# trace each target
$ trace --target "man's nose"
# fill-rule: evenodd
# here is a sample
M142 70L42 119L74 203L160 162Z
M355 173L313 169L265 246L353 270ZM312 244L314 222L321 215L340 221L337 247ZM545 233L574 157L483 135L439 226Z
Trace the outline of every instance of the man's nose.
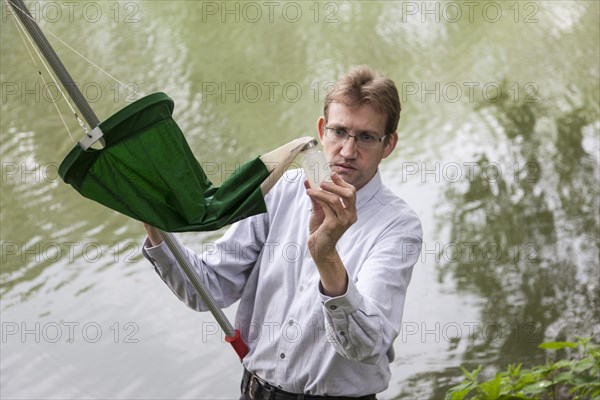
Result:
M347 159L350 159L355 158L357 151L356 141L354 137L353 136L349 136L345 143L344 143L340 152L341 156Z

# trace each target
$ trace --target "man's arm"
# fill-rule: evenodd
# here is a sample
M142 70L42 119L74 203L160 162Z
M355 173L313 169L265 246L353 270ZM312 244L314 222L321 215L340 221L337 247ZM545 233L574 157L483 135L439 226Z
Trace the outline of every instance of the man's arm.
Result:
M305 186L312 202L312 212L309 225L309 238L308 242L309 250L319 272L324 293L330 296L339 296L346 292L348 278L346 269L336 249L337 242L348 228L357 221L356 200L356 189L339 177L336 173L331 173L331 182L321 182L321 190L310 189L309 183L305 181Z
M346 230L356 221L355 189L333 173L332 182L321 184L322 191L306 189L313 202L313 213L310 224L309 248L320 275L325 326L337 352L347 358L370 364L376 363L386 353L389 360L393 359L393 342L400 330L407 287L421 247L422 235L421 225L417 217L411 214L391 225L378 239L367 260L361 267L356 282L350 280L342 258L336 249L337 242Z
M266 214L262 214L245 219L235 224L226 232L224 236L215 242L206 242L202 243L203 254L199 255L185 246L181 245L188 259L217 303L221 307L227 307L240 298L247 279L257 259L266 236L267 224ZM200 311L207 311L206 306L194 288L155 228L145 226L148 236L142 250L143 254L154 266L157 273L178 298L191 308Z
M405 298L413 267L418 259L421 245L420 226L418 220L413 220L408 223L407 229L393 229L379 237L376 245L370 252L369 258L360 266L360 271L355 279L349 279L346 292L339 296L329 296L321 289L321 299L323 303L323 312L327 336L338 353L347 358L369 364L375 364L385 355L391 363L394 357L392 344L401 329ZM409 231L420 232L414 235ZM351 263L352 259L345 262Z

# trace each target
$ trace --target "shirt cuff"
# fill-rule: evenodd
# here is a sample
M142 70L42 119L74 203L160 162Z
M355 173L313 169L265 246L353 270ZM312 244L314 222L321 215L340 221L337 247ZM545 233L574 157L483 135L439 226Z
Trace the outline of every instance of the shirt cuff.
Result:
M348 279L348 285L346 293L340 296L332 297L323 294L321 283L319 283L319 290L324 309L333 318L339 318L357 311L360 303L361 297L355 283L350 279Z
M153 246L147 237L143 244L142 251L143 256L151 262L156 268L161 269L161 267L166 267L173 264L175 262L175 258L163 240L159 245Z

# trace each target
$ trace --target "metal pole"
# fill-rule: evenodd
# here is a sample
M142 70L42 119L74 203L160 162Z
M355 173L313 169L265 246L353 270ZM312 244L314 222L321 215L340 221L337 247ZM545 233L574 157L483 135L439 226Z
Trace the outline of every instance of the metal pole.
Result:
M15 12L42 53L82 114L92 129L100 122L88 103L75 84L72 78L59 58L32 17L22 0L10 0L10 4L14 8ZM240 336L240 332L234 328L213 299L195 270L189 263L183 251L171 233L160 230L162 237L196 291L204 301L226 335L226 341L230 343L241 359L246 355L247 349Z
M9 0L14 12L27 30L32 39L40 50L63 86L79 110L91 129L95 128L100 122L98 118L68 72L41 30L33 18L22 0Z
M183 254L183 250L175 239L173 234L160 230L159 231L165 242L173 254L179 265L181 266L191 283L202 298L222 329L226 334L226 336L235 336L235 330L220 308L215 304L214 300L205 287L195 269L189 265L187 257Z
M197 272L190 263L179 243L175 239L172 233L159 230L159 232L167 246L174 256L177 262L198 294L203 300L209 310L225 334L225 341L231 344L241 361L248 352L248 348L241 337L239 330L234 328L215 301L208 290L203 283Z

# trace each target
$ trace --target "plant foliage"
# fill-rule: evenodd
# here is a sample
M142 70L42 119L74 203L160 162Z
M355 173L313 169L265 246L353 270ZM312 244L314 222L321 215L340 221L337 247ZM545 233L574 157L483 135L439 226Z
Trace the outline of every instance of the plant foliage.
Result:
M509 365L505 371L497 372L492 379L484 380L479 377L482 365L471 372L461 367L465 378L463 382L451 388L446 395L446 400L593 400L600 400L600 346L589 338L577 338L577 342L550 342L539 344L539 348L549 351L565 350L568 357L558 360L548 360L545 365L541 365L528 369L522 369L522 364L514 365Z

